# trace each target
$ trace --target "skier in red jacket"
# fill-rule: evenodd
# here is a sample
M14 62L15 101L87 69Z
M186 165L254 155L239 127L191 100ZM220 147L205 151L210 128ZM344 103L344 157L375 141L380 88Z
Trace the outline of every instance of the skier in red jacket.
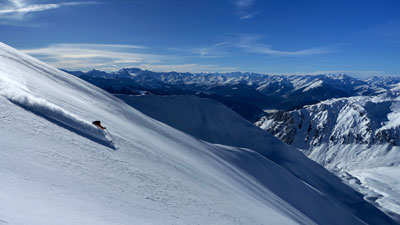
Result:
M105 129L107 128L102 126L100 121L94 121L92 122L93 124L94 125L104 130Z

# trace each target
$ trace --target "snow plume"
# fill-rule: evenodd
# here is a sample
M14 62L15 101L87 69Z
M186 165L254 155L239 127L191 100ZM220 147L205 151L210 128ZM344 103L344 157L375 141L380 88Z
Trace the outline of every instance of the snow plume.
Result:
M105 132L95 127L89 122L85 121L82 119L62 108L44 99L31 94L26 86L14 80L7 80L3 78L0 78L0 96L7 98L11 102L37 115L42 117L51 122L75 133L105 146L115 149L115 146L108 140ZM16 86L17 82L19 86Z

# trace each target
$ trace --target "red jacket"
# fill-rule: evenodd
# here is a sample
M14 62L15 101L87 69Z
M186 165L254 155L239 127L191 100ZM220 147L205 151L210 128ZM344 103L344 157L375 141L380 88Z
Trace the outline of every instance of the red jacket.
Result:
M102 126L100 121L93 121L92 123L96 126L102 129L106 129L107 128Z

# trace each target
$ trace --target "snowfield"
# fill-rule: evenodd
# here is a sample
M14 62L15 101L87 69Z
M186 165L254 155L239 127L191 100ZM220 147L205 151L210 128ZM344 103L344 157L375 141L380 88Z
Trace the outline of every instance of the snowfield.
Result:
M236 147L208 143L166 125L143 114L111 95L73 76L47 65L0 42L0 224L28 224L32 225L89 224L244 224L394 224L393 220L365 201L360 194L354 191L324 169L271 136L266 136L274 145L266 147L263 153L240 146ZM91 125L92 120L100 120L115 139L116 146L107 141L111 138Z

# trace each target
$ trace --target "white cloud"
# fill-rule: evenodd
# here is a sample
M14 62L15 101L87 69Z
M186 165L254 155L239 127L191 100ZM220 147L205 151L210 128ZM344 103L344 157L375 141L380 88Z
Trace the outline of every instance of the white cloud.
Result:
M400 74L391 74L384 71L364 70L316 70L318 71L306 72L270 72L272 71L266 72L264 71L260 73L274 75L289 75L287 76L294 75L311 75L332 74L345 74L349 76L363 78L365 78L373 76L397 76Z
M225 56L229 55L228 54L223 48L224 46L228 45L228 42L221 42L219 43L205 47L183 48L166 48L167 50L187 53L194 54L194 57L207 58L219 58Z
M253 12L252 12L245 14L244 14L241 16L240 17L241 20L250 19L263 12L261 11L263 10L258 10Z
M250 19L263 12L261 11L263 10L252 10L254 3L255 5L255 0L235 0L234 3L236 7L236 13L239 17L240 20Z
M255 2L255 0L237 0L236 2L236 6L239 8L244 8L252 6Z
M316 74L344 74L355 77L365 78L373 76L390 76L394 75L395 76L399 74L391 74L384 71L366 70L332 70L330 71L317 71L313 73Z
M235 46L240 48L247 52L264 54L268 55L281 56L302 56L309 55L322 54L332 52L335 50L324 48L320 48L318 47L300 50L294 51L290 51L274 50L271 45L266 45L259 42L261 38L261 36L253 35L240 35L239 37L239 41L235 43Z
M367 29L360 33L364 36L370 37L372 35L378 37L387 42L392 43L399 47L400 43L400 20L398 17L397 19L386 21L385 23L374 26Z
M54 44L47 47L34 49L26 49L22 51L56 67L71 70L78 70L87 71L92 69L96 69L108 71L114 71L123 68L134 67L156 71L198 72L228 72L237 70L237 67L224 67L216 65L188 64L183 63L179 64L177 62L181 62L184 57L180 56L153 54L143 52L150 50L144 46L112 44ZM216 44L221 45L222 43Z
M242 48L247 51L255 53L259 53L263 54L281 56L298 56L311 55L327 53L332 52L332 50L321 48L313 48L296 51L284 51L274 50L269 46L243 46Z
M115 44L93 44L79 43L76 43L72 44L56 44L51 46L54 46L62 48L69 48L74 47L72 48L91 49L95 49L93 50L100 49L143 49L147 49L147 47L146 46L136 45Z
M142 64L137 67L145 70L149 70L159 72L168 72L172 71L179 72L190 72L194 73L209 72L230 72L237 71L240 69L237 67L225 67L217 65L213 65L191 64L177 64L168 65L146 64Z
M90 4L95 4L98 2L76 2L56 3L38 4L34 4L26 0L5 0L4 4L0 4L0 20L17 21L22 21L27 19L30 14L34 13L48 10L55 9L66 6L74 6Z
M243 34L238 34L229 40L222 42L206 47L184 48L166 48L167 50L177 52L185 53L189 54L188 57L207 58L216 58L227 57L232 56L234 48L238 48L245 52L262 54L276 56L301 56L321 54L333 52L336 51L332 49L317 47L293 51L286 51L273 49L271 45L267 45L260 42L261 36L257 35Z
M38 58L59 68L69 69L84 70L109 68L113 68L117 69L128 66L137 65L141 63L156 63L162 60L170 59L171 57L161 55L133 52L131 50L138 50L136 51L147 49L143 46L129 45L95 44L54 44L44 48L30 49L21 50L24 52Z

